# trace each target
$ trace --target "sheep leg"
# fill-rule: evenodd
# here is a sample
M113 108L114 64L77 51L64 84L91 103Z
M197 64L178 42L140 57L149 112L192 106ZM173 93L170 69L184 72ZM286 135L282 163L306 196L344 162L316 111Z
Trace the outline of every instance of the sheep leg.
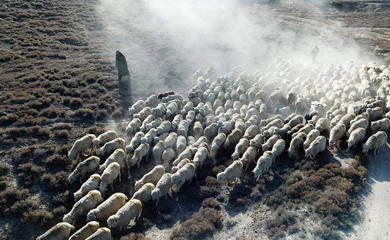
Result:
M121 175L122 177L121 171L119 171L119 182L121 182Z

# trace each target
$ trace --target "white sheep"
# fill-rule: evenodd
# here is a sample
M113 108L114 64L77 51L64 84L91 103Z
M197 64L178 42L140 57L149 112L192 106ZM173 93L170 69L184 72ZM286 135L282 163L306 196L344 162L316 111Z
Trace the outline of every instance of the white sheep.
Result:
M271 127L275 127L279 128L283 127L284 123L282 119L277 118L275 119L270 122L265 126L261 128L262 133L263 132L271 128Z
M222 172L217 174L217 182L222 185L224 185L224 188L226 188L229 183L234 181L235 183L235 185L240 177L241 177L243 169L243 164L240 160L236 160L231 164Z
M156 107L156 106L158 103L159 102L157 94L153 94L149 96L145 101L145 105L152 108Z
M347 141L348 145L347 151L348 151L350 147L354 146L355 147L357 143L358 143L364 140L366 132L367 131L363 128L358 128L356 129L350 133L350 134Z
M111 235L111 230L109 228L103 227L101 228L100 228L90 236L84 240L114 240Z
M81 182L81 178L85 177L87 174L94 173L97 169L98 168L100 163L100 159L99 158L95 156L91 156L78 164L75 170L69 175L68 180L69 183L73 183L76 179L80 179L80 183Z
M168 137L164 140L164 147L165 149L169 148L173 148L175 147L178 135L178 134L174 132L170 132L172 133L169 133Z
M184 159L184 158L193 159L193 157L197 150L197 148L192 147L188 147L173 161L172 165L174 166L178 165L180 161Z
M168 148L164 150L162 154L163 165L167 171L169 169L172 162L175 159L176 155L176 154L173 148Z
M330 124L328 119L326 118L320 118L317 122L315 126L315 129L319 130L321 134L322 133L325 131L329 131L330 129Z
M203 145L208 143L206 142L208 142L206 137L202 136L201 137L191 145L195 148L201 147L199 146Z
M337 125L332 128L330 132L329 143L329 147L332 148L337 147L340 139L343 137L346 132L346 128L344 124L340 123L337 124Z
M73 160L76 156L80 154L84 154L87 152L88 155L93 147L93 141L96 137L95 135L91 134L87 134L81 138L75 141L75 142L72 147L68 153L68 158L71 160Z
M339 114L341 115L337 115L331 119L330 124L330 128L332 128L339 123L343 116L344 115Z
M172 190L177 193L181 190L180 189L185 182L185 181L189 180L191 183L192 178L194 177L196 169L196 166L192 163L187 163L184 167L180 168L175 174L172 174Z
M316 127L311 123L308 123L305 125L296 132L293 135L292 133L292 138L294 138L298 133L302 132L306 134L307 134Z
M151 128L145 135L141 140L141 143L149 143L147 144L152 145L154 141L156 136L157 136L157 130L155 128Z
M90 236L99 229L99 223L96 221L89 221L91 222L87 222L84 226L69 237L69 240L84 240L88 237Z
M377 107L373 108L367 108L367 110L366 111L369 116L369 120L372 121L377 120L382 118L384 114L384 111L382 107Z
M152 200L156 201L156 205L157 207L160 198L164 196L167 198L167 195L169 191L172 186L172 174L170 173L165 173L160 179L156 185L155 189L151 192Z
M136 199L142 202L143 203L145 203L151 200L152 198L151 194L154 189L155 189L155 185L152 183L146 183L139 189L134 193L132 199Z
M165 132L169 132L168 133L170 132L172 127L171 122L166 120L167 121L163 121L156 129L157 131L157 135L159 135Z
M203 127L201 122L200 121L196 121L193 126L193 131L192 129L193 135L195 138L196 141L202 134L203 132Z
M254 147L251 146L247 148L240 159L240 160L246 168L245 167L246 171L248 167L251 162L255 161L257 152L257 149Z
M314 159L318 153L324 151L326 148L326 138L323 136L318 136L310 145L305 151L305 157L307 158Z
M178 112L179 108L178 110L178 104L177 106L176 102L172 102L168 104L166 108L166 115L168 119L170 119L175 116Z
M99 147L105 144L105 143L110 141L116 138L117 138L117 133L115 131L111 130L109 131L107 131L101 134L96 138L92 141L93 147Z
M209 149L208 151L208 144L206 143L207 145L199 147L193 158L193 162L196 167L196 168L200 168L202 166L206 159L208 155Z
M161 165L156 165L152 170L145 174L142 178L135 182L134 189L136 191L140 189L144 184L149 183L156 185L160 179L165 173L165 168Z
M187 145L187 138L183 136L179 136L177 137L176 146L176 154L179 155L181 153L186 149Z
M114 162L108 165L108 166L103 172L101 176L101 182L100 180L99 190L102 195L104 195L105 192L108 185L111 185L111 189L113 190L113 184L115 179L119 177L120 182L121 181L121 177L120 166L118 163Z
M133 152L141 143L143 137L144 139L145 135L143 132L140 131L136 133L135 134L131 139L130 144L126 146L126 153L129 154Z
M193 102L189 102L191 101L188 102L184 105L182 111L181 109L181 113L184 117L189 111L194 110L194 106Z
M97 189L100 183L101 176L98 174L94 174L90 176L88 180L83 183L79 190L74 193L74 201L76 202L79 200L89 192L89 191Z
M282 139L278 139L274 145L273 146L271 151L274 156L274 162L276 158L281 155L281 154L284 150L286 145L285 141Z
M235 121L233 120L231 121L226 121L221 124L218 129L218 133L221 133L222 132L226 134L227 137L230 134L234 128Z
M218 127L219 127L217 123L214 122L209 125L206 125L208 126L204 128L204 132L203 135L207 138L209 142L213 141L213 139L217 136L218 132Z
M277 140L281 138L280 135L276 134L277 135L273 135L268 139L267 140L262 146L262 151L264 152L270 149L272 149L273 145L275 144Z
M257 125L251 125L245 130L244 135L243 137L248 139L249 140L253 139L258 133L259 131L259 129Z
M251 139L249 143L250 143L249 145L254 147L258 150L259 150L264 142L264 140L265 140L263 135L262 134L258 134L253 138Z
M124 150L126 149L125 145L125 141L121 138L117 138L115 139L110 141L104 144L104 146L96 150L96 155L99 157L101 157L109 155L115 151L115 150L120 148Z
M95 208L91 210L88 212L86 221L88 222L93 221L105 222L110 216L116 213L119 209L125 205L128 199L125 194L121 193L114 193L107 199Z
M303 116L299 115L296 115L286 124L292 128L299 124L304 124L305 122L305 120Z
M195 119L196 114L195 111L191 110L186 114L186 115L184 119L185 120L187 121L188 125L191 125ZM198 116L202 116L202 114L198 114L197 116L200 117Z
M310 131L307 135L306 139L303 144L303 149L306 150L315 139L319 136L320 136L320 131L316 129L314 129Z
M363 153L367 154L370 149L374 149L374 155L375 157L378 152L380 147L384 148L386 146L387 138L387 134L383 131L378 131L378 132L369 137L365 144L364 142L362 148L362 150Z
M135 166L133 165L137 164L137 168L141 167L140 166L140 164L143 158L147 156L149 152L149 144L146 142L142 143L141 142L140 146L135 149L133 157L130 160L130 166Z
M142 124L142 122L139 118L135 118L130 121L125 129L126 134L129 136L133 135L134 134L139 131Z
M234 129L226 138L226 139L223 145L225 149L236 145L242 137L242 131L238 129Z
M287 151L288 152L288 156L291 158L299 151L299 149L303 147L303 144L306 138L307 138L307 134L303 132L300 132L291 140L289 148ZM316 131L318 131L317 129Z
M189 163L193 162L187 158L185 158L181 160L178 165L172 167L171 172L173 174L177 172L177 171L188 163Z
M128 110L129 112L129 116L132 117L133 117L134 114L137 113L142 110L145 106L145 102L143 100L139 100L133 104Z
M123 171L126 166L126 158L127 156L124 150L122 149L116 149L105 161L102 165L100 165L98 172L101 174L106 168L108 165L114 162L118 163L120 166L121 171Z
M57 223L56 225L51 228L46 232L38 237L37 240L67 240L71 232L72 231L76 228L75 227L67 222L64 221L64 222Z
M385 132L389 130L390 128L390 119L386 118L384 118L379 120L371 122L371 129L374 131L383 131Z
M177 129L177 133L178 135L182 135L187 137L189 128L189 124L190 125L188 121L186 120L181 120L178 125Z
M144 121L143 120L142 124L140 128L140 131L144 132L148 131L151 127L148 128L147 126L151 126L153 124L150 124L156 120L156 118L154 115L150 114L150 115L146 117ZM161 118L157 118L158 119L162 120L161 119ZM158 123L158 124L159 125L161 122Z
M245 129L252 125L257 125L259 119L257 115L252 115L248 120L244 122L244 126L241 127L243 127L242 129L239 127L240 125L241 124L237 125L237 122L235 126L235 127L240 129L240 130L245 131ZM236 121L240 122L239 123L244 121L241 119L237 119Z
M165 103L160 103L156 106L158 107L152 108L151 114L157 117L163 117L166 113L166 107Z
M91 190L91 191L74 204L70 212L64 215L63 220L65 222L71 223L75 221L79 216L84 215L90 210L94 208L103 201L103 199L100 192L96 190Z
M355 121L350 127L346 133L346 137L349 138L350 134L355 130L359 128L363 128L365 131L367 128L369 123L367 119L362 119Z
M234 160L238 160L242 154L246 151L249 146L249 140L245 138L241 138L238 142L235 147L235 149L231 157L233 161Z
M261 177L262 177L264 173L268 172L268 171L272 164L274 157L271 151L265 151L262 156L258 159L256 166L252 172L254 173L254 176L257 182Z
M117 211L117 213L109 217L107 221L108 227L109 229L120 227L120 231L123 226L128 227L132 227L134 224L134 219L138 219L142 212L142 202L136 199L132 199L127 202L124 206Z
M210 155L214 160L218 151L221 147L225 141L226 140L226 136L225 133L219 133L213 140L211 146L210 153Z
M142 110L135 114L134 113L134 118L138 118L143 122L150 114L151 116L151 108L149 107L144 107Z
M165 149L164 145L164 141L159 140L155 145L152 150L153 157L156 165L161 164L162 162L162 155Z

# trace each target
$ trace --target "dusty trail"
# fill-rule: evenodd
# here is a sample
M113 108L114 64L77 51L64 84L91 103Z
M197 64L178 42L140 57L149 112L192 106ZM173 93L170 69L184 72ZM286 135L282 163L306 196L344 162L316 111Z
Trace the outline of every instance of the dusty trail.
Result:
M390 239L390 200L389 202L390 194L390 154L389 143L384 152L382 150L376 157L370 156L369 170L368 174L367 183L362 193L362 220L358 225L356 225L353 231L346 239L366 239L375 240Z

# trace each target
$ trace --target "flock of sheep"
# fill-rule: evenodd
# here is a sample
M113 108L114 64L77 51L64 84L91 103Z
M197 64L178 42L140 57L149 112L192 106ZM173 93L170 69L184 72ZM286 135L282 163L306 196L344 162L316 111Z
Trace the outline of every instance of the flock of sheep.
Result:
M112 239L110 229L133 226L140 215L145 202L155 201L157 206L160 197L167 196L170 191L178 193L185 182L190 181L206 161L216 165L216 159L222 151L233 152L231 156L232 163L222 172L217 174L218 184L226 185L239 179L243 171L255 165L252 171L256 180L262 177L283 152L287 151L287 157L295 159L303 149L306 158L312 159L327 148L340 148L340 141L346 141L349 148L363 142L363 152L367 153L370 149L374 149L374 155L388 141L386 132L390 127L390 98L388 94L390 87L390 70L385 66L368 65L357 69L351 62L344 66L305 64L288 60L278 59L269 66L269 73L263 74L260 70L251 75L237 67L224 76L215 77L212 67L203 72L199 71L193 75L196 83L186 98L179 94L173 94L160 98L156 95L152 95L145 100L140 100L133 104L129 110L130 121L126 129L126 133L130 140L128 144L113 131L108 131L97 137L89 133L75 142L68 154L69 159L89 157L81 161L68 178L69 184L90 176L74 194L75 203L72 209L63 218L63 222L59 223L42 235L38 239L93 239ZM129 172L135 165L139 167L147 159L153 159L155 167L134 184L134 193L129 200L126 194L118 192L106 198L105 191L109 185L113 189L114 180L121 180L121 175L126 168ZM80 217L86 217L87 224L70 236L74 228L72 224ZM106 223L107 227L99 228L99 223Z

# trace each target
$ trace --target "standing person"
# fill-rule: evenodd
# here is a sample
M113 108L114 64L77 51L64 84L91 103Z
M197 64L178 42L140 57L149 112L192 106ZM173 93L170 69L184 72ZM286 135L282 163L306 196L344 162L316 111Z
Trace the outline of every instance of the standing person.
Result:
M120 79L124 76L129 76L130 78L130 75L127 64L126 58L118 49L116 52L116 59L115 66L118 70L118 80L122 80Z
M315 45L314 49L311 51L312 59L312 60L314 63L319 52L319 49L317 45Z

